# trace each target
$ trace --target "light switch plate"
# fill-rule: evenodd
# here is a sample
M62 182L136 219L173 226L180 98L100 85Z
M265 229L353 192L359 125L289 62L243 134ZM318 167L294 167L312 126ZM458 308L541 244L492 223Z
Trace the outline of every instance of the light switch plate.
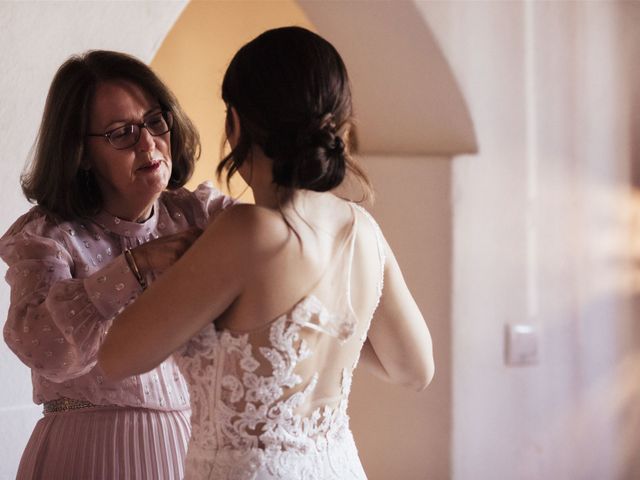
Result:
M506 327L505 344L505 363L509 366L523 366L536 365L539 361L539 336L537 326L529 324L508 324Z

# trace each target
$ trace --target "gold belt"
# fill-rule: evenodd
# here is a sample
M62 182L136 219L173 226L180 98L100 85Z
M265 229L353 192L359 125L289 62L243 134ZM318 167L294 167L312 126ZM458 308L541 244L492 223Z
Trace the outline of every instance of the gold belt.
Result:
M64 412L73 410L94 407L100 406L84 400L79 400L67 398L63 397L55 400L44 402L43 407L43 413L48 414L46 413Z

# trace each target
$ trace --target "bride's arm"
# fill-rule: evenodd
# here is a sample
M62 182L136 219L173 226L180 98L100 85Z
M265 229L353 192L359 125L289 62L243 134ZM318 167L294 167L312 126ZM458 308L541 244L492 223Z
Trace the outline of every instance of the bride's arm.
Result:
M393 382L393 380L385 369L372 346L370 340L367 338L363 345L360 356L359 364L363 365L366 369L377 377L388 382Z
M389 246L384 241L386 253L384 288L380 302L368 333L368 338L363 347L361 360L374 374L385 380L410 386L419 391L424 389L431 381L435 368L433 358L431 337L424 319L405 282L397 262Z
M117 380L153 369L204 327L222 314L241 293L245 282L245 273L251 271L247 266L252 260L252 242L256 237L251 233L252 217L251 206L237 205L220 214L188 251L132 304L117 316L107 334L98 354L98 366L109 379Z

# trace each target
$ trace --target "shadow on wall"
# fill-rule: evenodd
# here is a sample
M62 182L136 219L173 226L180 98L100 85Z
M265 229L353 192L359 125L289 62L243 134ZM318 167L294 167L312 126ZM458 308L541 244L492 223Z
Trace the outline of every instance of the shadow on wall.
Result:
M466 102L450 67L431 31L413 2L323 2L300 0L300 4L318 32L334 44L345 60L353 87L354 106L357 119L359 149L362 154L452 157L458 155L476 153L478 149L474 127Z

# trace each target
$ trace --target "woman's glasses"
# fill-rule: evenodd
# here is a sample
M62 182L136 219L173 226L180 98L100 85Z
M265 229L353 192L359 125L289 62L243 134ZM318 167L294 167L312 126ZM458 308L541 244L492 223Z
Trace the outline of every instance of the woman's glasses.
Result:
M118 150L129 148L137 144L140 138L142 128L146 128L149 133L153 136L159 136L165 134L171 130L173 123L173 114L169 111L162 111L150 115L145 118L143 122L136 124L128 124L114 129L101 134L86 134L90 137L105 137L113 147Z

